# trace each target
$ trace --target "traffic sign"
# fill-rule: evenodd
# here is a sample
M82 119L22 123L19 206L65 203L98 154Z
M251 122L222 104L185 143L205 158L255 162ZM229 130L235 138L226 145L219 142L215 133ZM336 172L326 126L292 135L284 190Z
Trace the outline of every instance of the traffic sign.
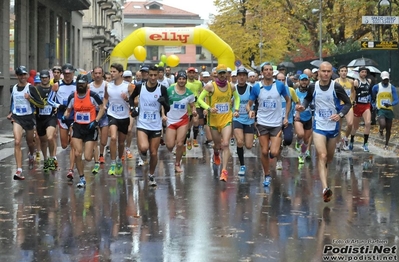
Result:
M398 49L398 42L396 41L361 41L361 49L370 49L387 50L391 50Z
M371 24L375 25L377 24L382 25L386 25L399 24L399 16L362 16L362 24Z

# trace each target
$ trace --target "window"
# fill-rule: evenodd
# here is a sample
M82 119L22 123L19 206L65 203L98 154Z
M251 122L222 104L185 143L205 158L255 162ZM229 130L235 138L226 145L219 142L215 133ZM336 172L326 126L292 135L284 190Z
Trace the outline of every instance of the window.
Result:
M202 46L196 46L196 55L201 55L202 53Z
M148 46L146 47L147 51L147 55L146 59L152 61L157 61L159 56L158 53L158 46Z

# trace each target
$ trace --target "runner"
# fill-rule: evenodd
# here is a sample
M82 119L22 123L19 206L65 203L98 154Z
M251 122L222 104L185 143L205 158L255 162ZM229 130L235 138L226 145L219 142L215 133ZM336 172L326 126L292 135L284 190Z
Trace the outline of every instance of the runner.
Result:
M164 71L164 67L159 66L158 69L158 81L159 83L167 88L169 87L169 83L167 78L165 76Z
M73 118L67 119L62 120L66 109L69 96L76 91L76 84L73 79L75 70L73 66L67 63L63 65L61 69L64 77L64 79L59 81L52 86L52 90L47 101L53 108L57 108L57 114L59 129L61 143L61 147L64 149L68 146L70 138L70 127L73 122ZM69 179L73 179L74 167L74 163L75 157L74 150L75 149L71 148L70 153L70 167L66 177Z
M128 101L129 99L129 95L134 91L134 85L123 80L122 76L124 71L122 64L114 63L109 67L113 82L107 84L105 91L103 102L104 105L108 105L107 109L107 113L110 136L111 136L110 146L111 164L108 174L111 175L121 175L123 171L122 160L124 154L126 135L127 137L130 122L129 107ZM117 156L117 151L118 153L118 159Z
M40 73L41 84L37 88L40 98L43 102L43 107L36 107L36 127L37 133L40 139L41 145L41 150L44 158L44 162L43 171L52 171L56 170L55 151L56 153L56 142L54 138L56 131L57 122L57 118L55 110L52 106L47 103L48 98L52 90L50 83L50 74L48 70L41 70ZM50 158L48 158L47 149L49 149Z
M112 77L110 73L109 72L105 72L104 75L104 80L108 83L112 81Z
M148 76L149 76L148 80L141 85L137 86L129 99L130 106L132 113L132 117L138 116L137 121L137 140L139 152L141 154L141 158L146 161L147 157L147 151L150 150L149 176L148 177L150 186L156 186L155 175L155 170L158 160L158 150L160 143L162 126L161 109L161 105L166 114L170 108L168 98L167 88L158 83L157 79L158 77L158 68L154 66L150 66ZM139 95L139 113L135 109L135 104L134 100Z
M186 71L179 71L177 75L177 84L168 88L168 97L170 106L170 110L167 114L166 120L167 124L166 135L166 146L171 152L176 144L176 149L175 172L180 173L182 172L181 165L181 160L183 153L184 147L184 143L188 128L189 122L188 112L187 110L189 105L191 108L194 116L198 115L197 114L194 102L195 102L195 98L193 93L188 89L186 88L187 76Z
M190 150L192 149L192 146L197 147L199 146L197 139L199 131L199 125L204 125L204 119L203 110L200 106L198 102L198 101L196 101L196 108L197 116L195 117L190 117L190 122L187 134L187 149ZM201 82L195 78L195 70L197 70L193 67L189 67L187 71L187 75L188 77L187 81L186 86L194 95L196 99L197 100L198 100L198 97L201 92L203 87ZM191 126L193 130L193 140L191 140ZM189 108L189 116L193 113Z
M349 146L349 150L353 151L354 138L357 131L359 127L360 118L363 117L365 125L364 132L364 142L362 147L365 152L369 152L368 143L369 134L371 126L371 90L372 92L371 84L371 80L367 78L368 70L366 67L360 67L359 70L359 79L355 79L351 93L352 101L354 101L353 109L354 117L353 124L353 128L351 132L351 136Z
M380 74L382 82L373 86L372 91L372 96L378 110L377 114L378 116L378 120L380 127L379 134L380 132L380 138L383 138L383 130L386 129L385 140L385 144L384 149L388 151L388 144L391 136L392 120L394 118L393 107L398 104L398 97L395 86L392 85L389 80L390 76L388 72L384 71Z
M253 86L249 100L246 108L249 113L250 118L255 118L255 111L251 108L256 100L258 102L257 117L257 126L256 126L261 147L261 158L264 174L264 180L263 185L266 187L270 185L271 181L269 166L269 156L272 158L276 157L280 151L282 128L288 126L288 118L291 107L291 99L284 83L280 81L274 81L273 76L273 68L270 62L266 62L261 65L261 70L263 77L262 81ZM286 109L284 119L282 117L282 97L284 97L286 104Z
M301 141L299 144L300 154L298 157L298 164L304 164L306 157L310 156L309 152L308 147L312 133L312 112L308 106L305 111L295 114L295 123L294 121L295 128L295 132L297 136L297 140ZM296 90L296 93L300 101L301 102L297 104L302 104L304 99L307 95L308 88L310 83L309 78L307 74L301 74L299 77L299 82L300 80L299 86Z
M247 149L251 149L253 145L254 119L249 118L246 108L252 88L247 82L248 78L248 71L244 68L239 68L236 73L237 73L237 80L238 82L235 87L240 97L239 116L233 120L234 135L237 143L237 152L240 164L240 169L238 173L239 176L244 176L246 172L246 167L244 161L244 144Z
M129 124L128 133L126 138L126 142L125 149L126 155L128 159L133 159L133 155L130 148L131 147L131 143L133 139L133 129L134 119L130 116L129 115L130 120ZM132 71L128 70L125 70L123 74L123 80L127 82L133 84L133 82L134 84ZM122 161L124 161L125 155L125 153L122 157Z
M34 106L43 107L43 103L41 100L36 88L27 82L28 76L28 72L25 66L20 66L16 68L15 73L18 79L18 83L13 86L11 94L10 112L7 117L13 125L14 145L14 154L17 166L17 170L13 177L14 180L24 180L25 178L22 173L22 157L21 142L24 129L25 131L26 140L29 150L29 169L33 168L35 144L34 143L34 128L35 124L34 119Z
M61 66L55 66L52 68L53 78L50 80L50 84L51 86L55 84L56 83L57 83L61 80L61 76L62 70Z
M84 146L84 153L85 161L91 161L93 156L93 150L98 138L98 129L99 121L104 113L104 108L103 103L100 97L88 87L88 79L87 75L79 74L76 80L77 87L75 92L69 96L67 109L64 114L64 118L67 119L70 117L72 110L74 115L74 123L72 126L72 135L71 144L74 149L76 166L80 179L76 186L81 188L86 186L86 181L84 175L84 164L82 158L83 148ZM98 115L97 112L98 107L99 108Z
M170 66L166 66L165 69L165 76L168 82L169 86L170 86L176 82L175 80L175 76L172 74L171 73L171 68Z
M313 139L317 154L318 169L323 190L322 189L322 194L324 202L329 202L333 194L332 190L328 186L327 180L328 172L328 168L327 164L333 160L337 138L339 130L339 120L344 117L351 107L351 102L343 87L331 79L332 73L332 65L328 62L321 62L319 70L319 79L316 83L309 86L306 97L303 100L303 104L295 106L297 111L302 112L306 109L313 100L315 105L315 116L313 126ZM345 102L340 112L336 109L340 106L340 100Z
M211 129L211 132L214 144L214 150L213 161L215 165L220 165L220 160L219 149L222 149L223 153L222 172L221 170L220 180L226 182L228 177L227 165L230 155L229 142L232 132L232 117L239 117L240 97L233 85L232 87L228 80L227 75L228 68L224 64L219 64L216 69L217 75L217 79L213 82L206 85L200 95L198 99L200 106L209 111L208 116L208 120L207 122ZM234 95L234 114L231 109L231 100ZM204 98L209 96L209 105L204 100Z
M100 164L105 164L104 153L104 149L107 144L108 136L108 119L105 113L100 119L98 123L100 134L99 133L100 141L100 145L98 149L98 141L96 141L94 148L94 157L95 163L94 167L92 171L95 174L99 172ZM103 78L103 68L97 65L92 72L92 77L94 81L90 83L89 88L91 91L95 93L100 97L101 101L103 101L106 87L107 83ZM100 109L99 106L96 110L98 115Z
M338 70L339 74L339 79L338 77L335 81L339 83L345 90L348 96L351 97L351 91L353 87L353 80L347 78L348 69L346 65L341 65ZM352 107L347 114L345 116L347 128L346 127L345 135L343 139L343 150L347 151L348 149L349 151L349 142L348 138L351 133L353 125L353 112ZM338 139L337 148L340 148L341 140L341 132L339 132ZM340 122L340 126L339 130L341 130L343 119L341 119Z

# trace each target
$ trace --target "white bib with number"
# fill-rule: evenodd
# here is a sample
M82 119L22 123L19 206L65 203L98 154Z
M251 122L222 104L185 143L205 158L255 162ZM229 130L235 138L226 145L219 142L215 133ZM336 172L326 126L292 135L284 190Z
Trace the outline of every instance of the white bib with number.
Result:
M53 107L52 109L52 106L48 105L47 105L43 108L39 109L39 115L44 115L46 116L51 115Z
M76 114L76 122L83 124L87 124L91 122L90 113L91 112L78 112L74 113Z
M217 108L217 113L219 114L223 114L228 113L230 108L229 103L216 103L215 106L216 110Z

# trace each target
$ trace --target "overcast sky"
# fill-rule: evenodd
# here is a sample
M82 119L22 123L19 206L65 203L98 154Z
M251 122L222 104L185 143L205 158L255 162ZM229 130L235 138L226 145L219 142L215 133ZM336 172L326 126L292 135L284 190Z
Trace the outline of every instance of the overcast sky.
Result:
M206 20L209 18L209 14L211 13L215 14L215 8L213 4L213 0L162 0L164 1L159 1L167 5L181 9L187 11L197 14L199 14L202 19Z

